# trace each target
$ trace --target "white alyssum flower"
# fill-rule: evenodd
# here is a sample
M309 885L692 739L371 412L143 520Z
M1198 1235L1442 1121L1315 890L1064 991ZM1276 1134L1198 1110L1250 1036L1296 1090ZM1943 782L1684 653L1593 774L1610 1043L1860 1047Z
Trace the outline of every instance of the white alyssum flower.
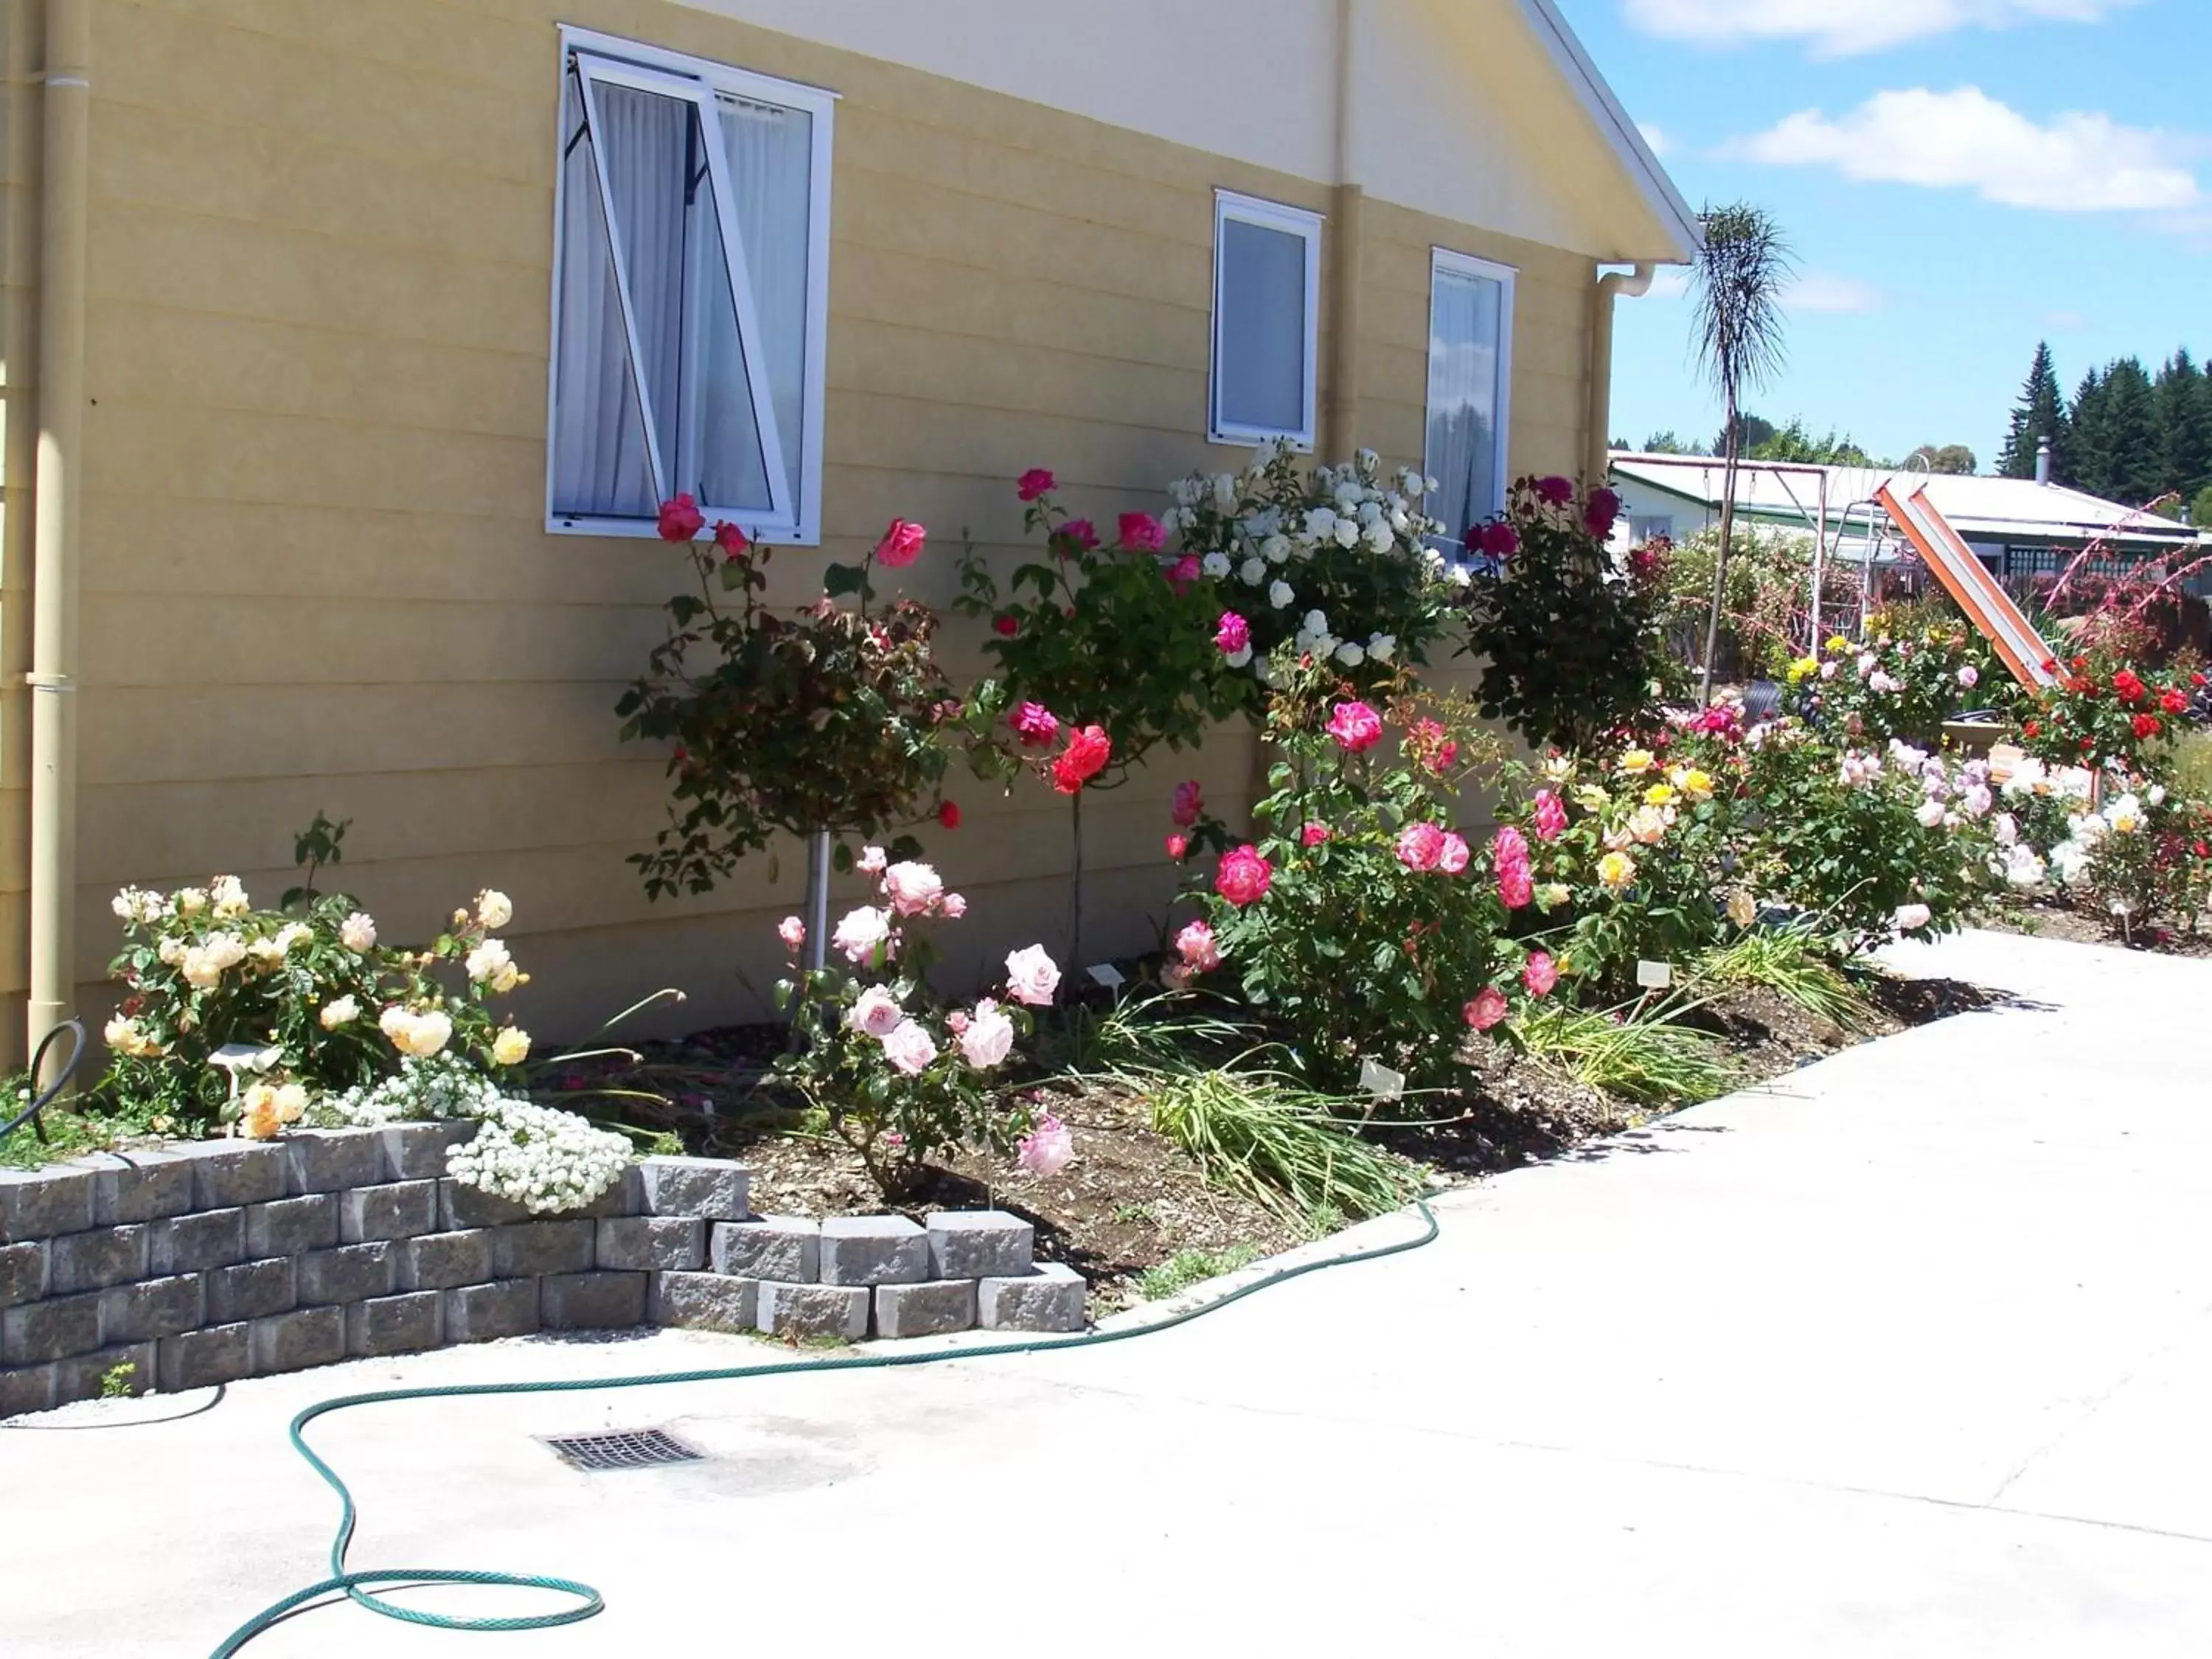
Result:
M520 1099L497 1097L483 1115L475 1137L447 1151L447 1174L459 1183L520 1204L535 1214L554 1213L579 1208L593 1201L612 1186L630 1162L629 1145L623 1136L598 1128L581 1116Z
M431 1058L404 1057L397 1074L325 1099L320 1110L339 1127L374 1127L398 1121L483 1118L502 1098L495 1085L459 1056L447 1054Z

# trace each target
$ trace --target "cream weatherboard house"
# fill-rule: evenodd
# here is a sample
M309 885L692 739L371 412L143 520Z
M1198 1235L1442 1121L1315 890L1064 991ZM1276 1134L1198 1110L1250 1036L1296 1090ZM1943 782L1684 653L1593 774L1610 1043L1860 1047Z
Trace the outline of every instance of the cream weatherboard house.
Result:
M1437 476L1453 517L1489 512L1510 474L1601 468L1612 301L1692 252L1697 226L1548 0L8 0L4 13L4 541L0 554L0 975L9 1056L64 1013L104 1005L115 888L237 872L265 900L289 882L292 834L319 811L353 820L342 878L402 938L488 883L513 894L534 1027L571 1033L660 984L685 988L694 1023L757 1009L802 860L759 859L709 899L649 907L624 856L647 846L662 815L662 759L618 742L611 706L658 635L680 560L650 532L657 497L687 486L761 537L849 556L898 514L934 532L909 589L946 599L961 540L1008 556L1021 536L1015 475L1049 465L1074 508L1099 516L1159 502L1165 481L1281 434L1337 459L1360 444ZM1000 802L969 790L964 825L931 848L972 904L961 946L975 963L1055 927L1067 847L1064 805L1042 789ZM1094 933L1103 950L1148 943L1173 879L1158 851L1173 771L1101 799L1091 812ZM1241 732L1192 763L1232 809L1252 771Z

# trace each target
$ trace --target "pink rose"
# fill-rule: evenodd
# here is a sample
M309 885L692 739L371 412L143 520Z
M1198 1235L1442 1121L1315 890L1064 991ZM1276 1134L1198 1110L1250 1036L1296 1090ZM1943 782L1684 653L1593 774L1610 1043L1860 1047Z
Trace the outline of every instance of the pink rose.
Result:
M720 521L714 526L714 541L729 560L736 560L742 557L750 544L740 527L726 521Z
M1189 848L1188 838L1181 834L1170 834L1165 840L1165 850L1172 860L1180 863L1188 856Z
M1497 833L1492 844L1492 860L1501 872L1510 867L1527 868L1529 859L1529 850L1525 836L1516 829L1509 825L1501 828Z
M1172 820L1178 826L1188 828L1196 823L1203 813L1203 799L1201 786L1195 779L1177 784L1173 793Z
M915 1076L925 1071L938 1058L939 1049L926 1030L915 1021L905 1018L880 1039L886 1057L899 1072Z
M687 543L695 538L706 522L690 493L683 493L661 504L658 515L658 532L663 539L675 543Z
M793 915L784 919L778 927L779 937L788 950L796 951L803 946L806 935L805 925L799 916Z
M1054 787L1060 793L1074 795L1108 764L1111 752L1111 740L1100 726L1094 725L1078 729L1070 735L1066 749L1054 762L1051 769Z
M1356 701L1337 703L1326 729L1345 751L1357 754L1374 746L1382 736L1382 725L1380 715L1366 703Z
M1152 552L1161 551L1165 543L1165 531L1160 521L1149 514L1135 512L1121 514L1119 520L1119 538L1121 545L1127 550Z
M1511 557L1519 550L1519 539L1516 532L1510 525L1501 520L1496 520L1470 527L1464 539L1470 551L1501 560Z
M1533 875L1526 865L1500 866L1498 872L1498 884L1501 901L1510 910L1525 908L1534 901Z
M1072 1161L1074 1155L1071 1133L1057 1117L1047 1113L1036 1119L1033 1132L1019 1141L1017 1161L1023 1169L1040 1176L1053 1176Z
M1195 555L1187 554L1166 568L1164 574L1176 592L1181 594L1199 580L1201 571L1200 561Z
M896 996L884 986L871 986L861 993L847 1015L845 1022L848 1028L879 1040L887 1036L907 1018Z
M1272 865L1249 842L1224 854L1217 871L1215 890L1231 905L1241 908L1264 897L1272 882Z
M963 1059L978 1070L990 1070L1003 1063L1010 1054L1015 1037L1014 1024L994 1000L987 999L978 1002L973 1018L966 1021L957 1034L957 1042Z
M1530 994L1538 997L1548 995L1557 983L1558 973L1553 957L1540 951L1531 952L1525 961L1522 978L1524 984Z
M1471 850L1467 842L1455 832L1444 832L1437 866L1443 873L1455 875L1462 873L1467 869L1471 860Z
M967 902L963 895L951 892L944 896L941 905L941 913L949 919L961 919L967 912Z
M1584 526L1590 535L1601 540L1608 537L1620 514L1620 499L1612 489L1601 487L1590 492L1585 502L1583 520Z
M1208 924L1201 920L1190 922L1176 936L1175 944L1185 968L1193 972L1204 973L1218 967L1222 958L1215 934Z
M902 519L894 519L875 550L876 561L887 568L901 568L912 565L923 552L927 532L921 525Z
M1436 868L1443 850L1443 833L1437 825L1428 823L1419 823L1407 827L1398 837L1395 850L1399 860L1408 869L1416 872L1430 872Z
M855 866L860 872L872 876L881 874L887 866L887 855L882 848L875 846L866 846L856 859Z
M1018 484L1018 499L1024 502L1031 502L1056 489L1056 479L1051 471L1043 468L1030 468L1020 476Z
M1333 834L1327 824L1316 821L1306 823L1301 832L1302 845L1309 848L1319 846L1330 841Z
M1572 500L1575 491L1573 483L1567 478L1554 475L1538 479L1534 486L1536 494L1546 504L1555 507L1564 505Z
M833 935L832 945L848 962L857 965L872 959L879 950L891 945L891 916L889 911L871 907L862 907L851 912L840 922Z
M1040 944L1009 954L1006 960L1010 993L1016 1000L1032 1006L1048 1006L1053 1000L1060 980L1060 971Z
M1538 791L1534 799L1534 825L1540 841L1548 843L1557 840L1567 826L1567 816L1563 803L1554 793L1549 790Z
M1034 702L1024 702L1019 705L1010 717L1010 725L1026 747L1048 747L1057 741L1060 722L1049 710Z
M1508 1004L1504 996L1495 987L1486 987L1465 1006L1463 1012L1467 1024L1478 1032L1486 1031L1503 1021L1508 1013Z
M1057 537L1085 552L1098 546L1098 537L1093 523L1086 519L1070 520L1060 527Z
M890 866L884 873L884 887L893 909L902 917L925 914L941 902L945 886L939 873L927 863L904 861Z
M1224 654L1233 654L1250 647L1250 633L1249 621L1236 612L1224 612L1219 619L1214 640L1217 647Z

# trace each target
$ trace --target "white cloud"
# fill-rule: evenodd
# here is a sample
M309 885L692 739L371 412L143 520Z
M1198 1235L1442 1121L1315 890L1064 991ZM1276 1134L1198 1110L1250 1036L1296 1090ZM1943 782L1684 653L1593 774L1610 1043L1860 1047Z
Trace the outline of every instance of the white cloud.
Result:
M1638 124L1639 131L1646 145L1655 156L1662 157L1668 154L1671 147L1670 140L1662 128L1654 123L1642 122Z
M1885 297L1880 289L1855 277L1819 271L1804 271L1791 280L1782 294L1782 303L1787 310L1803 313L1856 313L1875 311L1883 304Z
M1724 153L1774 165L1830 165L1851 179L1971 188L1989 201L2014 206L2070 211L2167 210L2191 206L2204 198L2183 156L2197 146L2166 133L2120 125L2102 113L2063 112L2043 126L1970 86L1943 94L1923 88L1881 92L1835 120L1816 108L1791 114L1773 128L1724 146Z
M2093 22L2139 0L1626 0L1629 23L1651 34L1718 46L1760 40L1806 40L1819 56L1842 56L1876 51L1971 27L1997 28L2033 21Z
M2071 331L2081 330L2088 326L2088 319L2081 312L2068 309L2059 309L2045 313L2041 319L2043 325L2052 330Z

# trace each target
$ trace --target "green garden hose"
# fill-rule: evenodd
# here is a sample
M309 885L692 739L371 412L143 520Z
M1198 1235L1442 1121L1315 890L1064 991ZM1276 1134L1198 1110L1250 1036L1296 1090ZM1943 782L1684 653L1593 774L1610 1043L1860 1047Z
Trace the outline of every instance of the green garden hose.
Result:
M329 1399L301 1410L289 1425L290 1444L338 1495L342 1512L330 1554L331 1576L264 1607L222 1642L210 1659L229 1659L253 1639L310 1602L338 1590L372 1612L410 1624L444 1630L504 1632L546 1628L579 1622L604 1610L604 1598L588 1584L555 1577L460 1569L348 1570L345 1560L357 1519L356 1503L345 1482L305 1441L304 1428L319 1417L356 1407L408 1401L513 1395L586 1392L653 1386L727 1381L799 1373L901 1368L1101 1346L1164 1331L1218 1310L1258 1291L1316 1271L1382 1259L1425 1246L1438 1237L1438 1224L1426 1201L1415 1204L1425 1226L1419 1236L1355 1253L1282 1268L1208 1302L1149 1324L1062 1338L902 1354L866 1354L840 1360L796 1360L761 1365L594 1379L468 1384L383 1390ZM574 1597L577 1605L550 1613L501 1618L466 1619L410 1608L369 1593L368 1585L460 1583L550 1590Z

